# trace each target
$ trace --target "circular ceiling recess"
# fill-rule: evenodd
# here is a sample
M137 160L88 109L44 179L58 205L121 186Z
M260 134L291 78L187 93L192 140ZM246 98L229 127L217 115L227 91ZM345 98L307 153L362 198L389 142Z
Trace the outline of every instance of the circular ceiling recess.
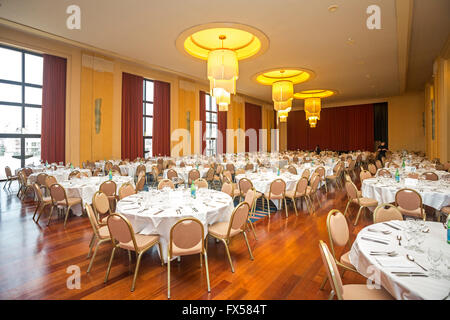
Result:
M210 51L218 49L228 49L235 52L238 60L246 59L257 56L265 52L269 45L269 41L266 35L260 31L250 26L232 23L211 23L209 24L199 25L188 29L182 32L178 37L176 41L176 46L181 52L186 53L196 58L207 60Z
M324 98L332 96L338 93L334 90L324 89L315 89L313 90L304 90L298 93L294 93L294 98L297 99L317 98Z
M294 68L288 67L286 68L280 68L267 70L259 73L253 76L253 80L261 84L266 85L271 85L275 82L285 80L291 81L294 84L302 83L311 79L314 75L313 71L302 68Z

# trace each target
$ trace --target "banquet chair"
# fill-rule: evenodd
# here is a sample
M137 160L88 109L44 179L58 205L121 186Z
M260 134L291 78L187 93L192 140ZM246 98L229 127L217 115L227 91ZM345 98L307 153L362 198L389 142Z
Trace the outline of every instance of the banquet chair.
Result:
M419 179L419 174L417 173L408 173L407 177L413 179Z
M136 193L142 191L144 189L145 181L145 177L146 176L142 175L142 170L141 173L136 184L136 190L135 188Z
M438 175L434 172L425 172L421 175L427 180L434 181L438 181L439 179Z
M238 187L240 192L239 197L239 201L243 198L245 198L247 191L253 189L253 183L249 179L244 177L239 180ZM261 195L262 194L259 194L259 198Z
M111 169L111 170L114 175L114 172L117 172L121 177L122 175L121 170L119 165L113 165Z
M194 181L194 185L195 185L197 189L204 188L208 189L208 184L207 180L206 180L202 178L198 178L198 179Z
M230 163L227 163L226 166L226 170L230 172L232 176L235 175L235 168L234 164Z
M202 222L195 218L191 217L189 218L185 218L178 221L170 228L170 237L168 247L168 256L167 261L168 273L168 300L171 296L171 277L170 279L171 271L171 262L172 258L178 256L178 257L196 254L200 254L200 265L202 268L202 255L204 255L207 286L208 293L210 290L210 285L207 252L204 240L204 228Z
M346 172L349 176L351 174L354 178L356 174L355 173L355 168L356 162L355 160L351 160L347 168L344 168L345 174Z
M234 199L234 192L232 184L228 182L224 182L222 185L221 192L223 192L227 194L232 198Z
M238 175L245 174L245 170L241 168L239 170L238 168L235 172L235 175Z
M378 176L381 177L386 177L391 178L392 176L392 175L389 170L382 168L384 169L380 169L378 173Z
M295 210L295 214L298 216L296 201L300 198L304 198L308 209L311 215L312 211L311 212L312 208L309 202L312 200L309 197L310 192L312 188L308 186L308 179L305 177L301 177L296 183L294 190L287 190L285 194L285 196L289 199L290 199L293 204Z
M290 165L288 168L288 172L294 175L297 175L297 170L294 166Z
M416 218L422 218L425 222L426 218L426 213L423 207L422 197L416 190L405 188L398 190L395 196L395 204L400 212L404 215Z
M14 175L12 175L11 170L9 166L7 166L5 167L5 171L6 179L7 179L3 187L4 190L6 186L9 181L8 188L9 190L12 182L13 181L18 180L18 176Z
M377 168L373 163L369 163L368 166L368 171L372 174L370 175L375 176L376 172L377 172Z
M314 200L314 195L319 205L319 207L321 207L321 203L317 194L318 188L320 181L321 180L319 175L315 173L314 173L310 181L311 183L309 191L307 188L307 190L309 199L310 199L313 212L315 211Z
M93 196L92 203L93 209L97 219L98 223L102 225L106 225L106 221L108 216L113 212L111 209L109 200L107 194L101 191L96 191L94 195Z
M330 182L334 182L335 184L336 187L337 185L340 189L341 187L341 185L339 181L341 178L342 172L341 163L343 162L339 162L334 166L333 170L333 174L325 177L326 183Z
M211 188L212 188L214 179L214 175L215 171L214 168L210 167L207 172L205 177L208 184L208 187Z
M57 210L61 209L65 209L64 229L66 226L67 220L69 215L70 209L74 206L78 204L82 205L82 199L73 197L69 198L67 196L66 190L60 184L56 183L50 186L50 193L52 204L51 210L49 216L47 226L50 224L52 215L55 208Z
M138 179L139 179L140 174L143 173L144 177L146 174L146 166L143 164L141 164L137 166L135 174ZM157 166L160 172L162 171L162 168ZM120 173L120 170L119 171Z
M104 170L103 170L105 175L107 175L111 169L113 165L110 161L107 161L104 166Z
M102 176L103 174L101 169L99 168L97 168L93 170L92 176Z
M249 206L248 224L249 224L251 228L255 238L256 241L257 239L256 234L253 223L251 220L251 219L253 216L255 209L256 205L257 193L255 189L253 188L249 190L248 190L245 196L244 200Z
M311 173L310 175L310 171L309 169L305 169L302 173L301 177L304 177L309 180Z
M159 189L157 190L161 190L165 188L171 188L172 190L175 189L175 185L174 184L171 180L167 179L164 179L160 181L157 188Z
M342 268L343 271L342 276L346 270L351 271L358 273L355 267L351 262L349 256L351 251L348 251L342 254L339 259L336 257L335 246L344 247L348 244L350 236L349 231L348 225L347 221L345 217L339 210L334 209L329 211L326 222L331 249L332 257L338 267ZM325 278L322 283L320 289L322 290L326 283L328 278Z
M364 170L361 166L360 179L361 184L365 179L369 179L373 177L372 176L370 172L366 170Z
M225 222L218 222L208 227L208 235L223 242L224 243L231 269L234 274L234 269L230 254L228 245L229 245L231 238L242 233L246 243L249 253L251 260L255 260L248 242L247 236L245 231L246 225L248 221L249 212L250 208L248 203L244 201L239 204L233 211L229 221Z
M126 197L131 195L136 194L136 192L132 184L128 183L123 183L119 189L118 194L119 200L121 200Z
M97 253L98 248L101 244L111 240L108 228L106 224L100 225L91 206L89 204L85 204L85 210L89 219L91 226L93 230L93 235L91 241L89 245L89 251L87 257L88 259L92 253L92 249L95 243L94 252L90 260L89 267L88 265L87 273L89 273L92 267L95 258Z
M111 210L114 212L115 210L117 198L117 184L112 180L107 180L102 183L99 188L99 191L103 192L108 197L110 205Z
M71 172L68 177L68 180L70 180L74 178L80 178L81 176L79 171L77 170L75 170Z
M181 167L179 168L182 168L186 166L185 162L183 161L181 161L179 166Z
M373 214L373 224L377 223L389 221L394 220L403 220L403 216L400 210L392 204L384 203L376 207Z
M44 194L46 191L47 190L45 180L46 182L46 177L49 176L45 173L39 173L36 178L36 182L40 189L44 189Z
M38 217L36 221L37 222L39 221L40 217L46 206L51 204L51 197L44 197L42 193L41 188L36 182L33 186L37 199L37 203L36 208L34 214L32 218L34 220L37 213L38 213Z
M195 181L200 178L201 178L200 172L196 169L191 169L188 174L188 186L189 186Z
M324 186L325 186L325 192L327 193L328 189L327 191L326 176L325 178L326 171L324 167L322 166L320 166L315 169L316 174L317 173L318 173Z
M171 180L172 182L175 178L176 182L173 184L184 184L184 182L183 180L179 178L178 174L175 169L170 168L172 169L168 169L167 174L167 179Z
M447 206L440 209L440 217L439 217L441 222L447 221L446 220L446 219L450 214L450 206Z
M159 248L161 259L161 265L163 265L162 250L158 235L149 235L135 234L132 226L126 217L117 213L112 213L107 220L107 225L111 239L113 244L113 248L104 281L106 284L110 273L112 263L116 249L119 248L136 252L137 258L131 289L132 293L135 288L135 284L142 256L144 253L157 244Z
M18 176L19 188L17 195L21 200L23 200L27 193L27 191L32 190L34 193L34 190L33 185L28 183L28 180L23 170L18 172Z
M371 289L365 284L351 284L343 285L341 277L335 261L332 257L327 245L321 240L319 240L319 246L322 259L326 270L327 276L330 280L332 290L328 299L331 300L336 296L338 300L393 300L393 298L384 288L376 289Z
M378 206L378 201L374 199L368 198L363 197L358 194L358 190L354 183L350 181L346 181L345 184L348 200L345 211L344 212L344 216L346 216L347 211L351 203L356 204L360 207L359 208L355 221L354 225L356 226L358 222L360 215L361 211L365 208Z
M380 160L376 160L375 164L377 169L381 169L383 166Z
M283 202L284 200L284 202L286 217L288 217L288 212L286 202L285 194L286 188L286 184L284 180L278 178L271 182L269 192L264 193L264 199L266 199L267 203L267 211L269 219L270 219L270 200L279 200Z
M163 178L162 172L160 170L157 166L153 166L152 168L152 172L151 174L153 182L152 187L158 186L157 185Z

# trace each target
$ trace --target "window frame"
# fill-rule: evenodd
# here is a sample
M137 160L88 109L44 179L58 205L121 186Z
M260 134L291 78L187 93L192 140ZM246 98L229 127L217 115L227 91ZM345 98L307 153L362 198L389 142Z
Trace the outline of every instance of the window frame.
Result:
M215 123L216 127L216 131L218 130L218 119L219 113L218 115L217 103L216 106L216 111L213 111L212 108L213 98L209 93L205 93L205 128L206 128L207 128L208 124L214 125ZM206 146L205 151L207 156L216 156L217 154L217 138L213 137L208 137L206 133L209 130L205 129L205 136ZM210 113L211 115L211 120L213 115L211 114L216 114L216 121L208 121L208 113ZM215 146L215 149L210 149L208 143L209 141L213 141ZM208 99L209 101L210 110L207 109L207 105L206 103ZM208 151L212 151L210 155ZM217 136L217 131L215 135Z
M25 103L25 88L27 87L36 88L43 89L43 85L32 84L25 81L25 55L27 54L42 57L44 55L24 49L8 46L9 45L0 44L0 48L21 52L21 81L14 81L10 80L0 79L0 83L13 85L17 85L21 86L21 102L14 102L0 101L0 105L15 107L21 107L21 121L22 129L25 128L26 119L25 118L25 108L40 108L42 111L42 102L41 105ZM20 138L21 144L20 158L21 162L21 168L25 167L25 139L30 138L41 138L42 132L42 122L41 124L41 134L12 133L0 133L0 138Z
M146 93L146 83L148 82L152 82L154 86L154 82L153 80L144 78L143 81L143 133L147 132L146 131L146 122L147 118L151 118L152 120L152 129L153 127L154 113L153 111L151 116L146 115L146 105L151 103L154 108L154 95L153 96L153 100L147 100ZM153 152L153 131L150 136L145 136L147 135L143 134L143 153L145 159L146 157L146 153L150 153L149 157L151 157ZM152 144L152 150L150 151L145 151L145 143L147 139L151 140ZM153 89L153 94L154 94L154 90Z

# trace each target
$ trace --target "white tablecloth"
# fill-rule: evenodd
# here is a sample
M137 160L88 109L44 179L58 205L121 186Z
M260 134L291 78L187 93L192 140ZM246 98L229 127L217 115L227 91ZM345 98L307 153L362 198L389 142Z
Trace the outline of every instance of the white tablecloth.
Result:
M127 175L131 177L134 177L136 173L137 167L141 164L139 163L131 163L124 165L120 165L121 174L123 175ZM151 173L152 169L152 165L148 163L145 164L146 169L146 173Z
M450 182L446 181L436 181L418 180L418 186L411 186L405 185L405 180L403 179L398 183L392 178L371 178L369 179L365 179L362 184L362 193L363 197L376 199L379 203L390 203L395 202L395 195L397 191L403 188L408 188L416 190L422 197L423 204L434 208L438 210L446 206L450 205Z
M208 226L217 222L228 221L234 208L232 198L226 194L218 191L207 189L198 189L196 199L191 198L189 189L179 189L175 190L152 190L127 197L118 202L116 211L126 216L132 225L135 232L146 235L156 234L160 235L160 241L162 246L164 262L167 262L167 247L170 240L170 228L179 220L186 217L195 217L203 223L204 226L205 238L208 231ZM181 208L179 213L175 210ZM165 211L157 213L160 209ZM196 213L193 208L197 209Z
M66 189L67 197L73 197L82 199L82 205L84 206L85 203L91 204L93 196L103 182L109 179L107 176L105 177L96 176L96 177L83 178L79 179L73 179L68 181L58 182ZM134 185L133 177L123 176L113 176L112 180L116 183L117 187L117 193L122 184L128 182ZM80 216L83 212L77 208L73 208L73 214Z
M188 166L184 167L181 167L183 168L177 167L173 168L177 173L179 178L185 181L186 184L188 181L188 177L189 171L190 171L195 168L194 167ZM200 176L204 178L206 175L209 169L210 168L207 168L199 167ZM164 179L167 179L167 173L169 169L165 169L163 173L163 175Z
M36 173L32 173L28 178L28 183L31 184L35 183L37 179L37 176L41 173L45 173L48 175L54 176L58 183L60 183L67 180L69 176L72 171L77 170L81 173L85 173L89 176L92 176L91 170L87 169L80 169L76 168L78 169L59 169L55 171L51 170L47 170Z
M443 224L436 222L425 222L426 226L430 228L430 232L425 234L425 239L422 245L423 253L418 252L406 249L407 242L402 239L402 246L398 246L397 234L406 239L405 235L406 221L391 222L402 229L396 230L381 223L367 226L359 232L355 241L352 246L349 257L351 262L360 274L372 280L376 279L378 274L381 286L387 290L394 298L399 299L418 300L416 299L437 300L441 300L447 297L450 291L450 280L444 278L438 279L431 277L400 277L390 273L393 271L407 271L428 273L406 258L406 254L410 255L421 265L429 271L431 267L427 259L427 248L431 247L440 249L446 255L450 255L450 244L446 243L447 230L443 228ZM370 255L370 251L395 251L399 255L395 257L376 256ZM386 240L390 245L386 245L361 239L361 237L373 238ZM386 235L379 233L368 232L369 228L377 230L388 230L393 233ZM384 264L390 260L399 264L389 267ZM448 272L441 264L442 275Z

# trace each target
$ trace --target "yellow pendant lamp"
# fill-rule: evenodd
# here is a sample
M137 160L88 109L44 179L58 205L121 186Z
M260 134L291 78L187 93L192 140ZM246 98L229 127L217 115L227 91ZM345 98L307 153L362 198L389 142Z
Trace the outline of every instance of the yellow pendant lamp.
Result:
M319 119L320 121L321 103L321 99L336 94L336 91L332 90L318 89L313 90L307 90L299 92L294 94L294 98L300 99L304 99L304 108L306 120L308 120L311 128L315 128Z
M304 100L304 110L306 115L306 119L313 118L320 120L321 103L321 99L319 98L308 98Z
M317 124L317 119L315 118L309 118L308 121L309 119L309 123L311 128L315 128Z
M289 108L282 110L278 111L278 115L280 122L287 122L287 120L288 114L291 110L290 106Z
M275 111L278 111L290 108L292 107L292 99L289 100L281 102L274 102L274 107Z
M272 98L274 102L283 102L294 99L293 98L293 84L291 81L287 80L283 80L281 81L277 81L272 84Z
M228 106L230 103L230 93L225 90L221 88L214 88L213 91L213 96L215 97L217 105L218 105L218 110L223 112L224 111L228 111Z
M233 50L225 49L221 49L213 50L209 52L208 56L207 65L207 70L208 78L210 81L210 87L215 88L222 88L230 93L235 94L236 82L239 76L239 71L237 55ZM226 39L226 36L222 35L218 38L222 40L222 41Z

